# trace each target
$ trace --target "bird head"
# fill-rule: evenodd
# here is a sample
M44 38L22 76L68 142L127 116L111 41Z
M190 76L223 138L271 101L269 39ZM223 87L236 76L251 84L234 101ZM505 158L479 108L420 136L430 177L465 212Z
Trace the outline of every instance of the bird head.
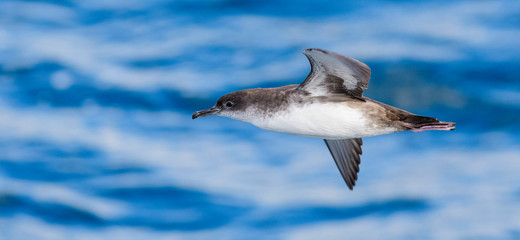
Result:
M246 105L244 99L248 93L242 90L227 94L219 98L217 102L214 106L210 108L205 110L197 111L192 115L192 119L212 115L223 116L232 118L238 114L242 110L246 110Z

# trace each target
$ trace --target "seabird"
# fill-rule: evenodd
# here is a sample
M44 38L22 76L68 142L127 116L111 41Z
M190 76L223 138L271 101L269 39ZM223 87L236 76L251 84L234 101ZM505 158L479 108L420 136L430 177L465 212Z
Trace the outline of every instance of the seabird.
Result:
M299 85L295 84L274 88L260 88L240 90L221 96L215 105L207 110L197 111L192 115L192 119L210 115L222 116L250 123L262 129L307 137L320 138L324 140L345 182L351 191L354 187L359 169L362 141L362 137L367 137L404 131L420 132L430 130L455 130L455 123L439 121L435 118L416 115L392 106L381 103L363 96L363 92L368 86L371 71L367 65L355 59L333 52L315 48L303 50L311 65L311 71L304 81Z

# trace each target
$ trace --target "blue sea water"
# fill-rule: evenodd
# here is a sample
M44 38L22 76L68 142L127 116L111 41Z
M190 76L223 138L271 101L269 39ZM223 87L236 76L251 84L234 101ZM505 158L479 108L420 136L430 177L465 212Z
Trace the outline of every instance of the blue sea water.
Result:
M77 0L55 1L4 1L0 2L0 239L379 239L520 239L520 2L511 0L482 1L255 1ZM331 50L362 60L372 68L372 79L365 96L420 114L458 123L453 132L400 133L364 139L361 169L355 191L348 190L322 141L263 131L245 123L214 117L190 120L194 111L211 107L220 95L243 88L272 87L302 82L311 68L301 50L312 46Z

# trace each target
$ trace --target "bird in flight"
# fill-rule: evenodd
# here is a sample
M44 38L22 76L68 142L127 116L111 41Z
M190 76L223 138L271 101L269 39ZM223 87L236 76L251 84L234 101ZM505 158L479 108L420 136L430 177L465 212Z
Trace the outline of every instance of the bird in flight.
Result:
M354 187L359 169L362 141L362 137L367 137L403 131L420 132L430 130L455 130L455 123L439 121L435 118L416 115L392 106L381 103L363 96L363 92L368 86L370 78L370 68L365 64L352 58L333 52L315 48L303 50L311 65L311 71L304 81L299 85L295 84L274 88L260 88L239 90L220 97L215 105L207 110L197 111L192 115L192 119L210 115L222 116L250 123L262 129L307 137L320 138L324 140L345 182L351 191Z

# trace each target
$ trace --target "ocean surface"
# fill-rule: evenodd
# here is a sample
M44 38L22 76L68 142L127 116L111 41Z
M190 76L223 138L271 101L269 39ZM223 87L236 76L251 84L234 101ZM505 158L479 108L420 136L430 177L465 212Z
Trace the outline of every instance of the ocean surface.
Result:
M512 239L520 239L520 1L511 0L451 1L309 1L158 0L26 1L1 0L0 5L0 240L141 239ZM301 83L311 69L301 50L312 47L332 50L367 63L372 68L372 78L365 96L420 114L458 123L453 132L398 133L364 139L361 171L354 191L348 191L323 141L264 131L245 123L218 117L191 119L192 112L211 107L222 94L245 88L271 87Z

